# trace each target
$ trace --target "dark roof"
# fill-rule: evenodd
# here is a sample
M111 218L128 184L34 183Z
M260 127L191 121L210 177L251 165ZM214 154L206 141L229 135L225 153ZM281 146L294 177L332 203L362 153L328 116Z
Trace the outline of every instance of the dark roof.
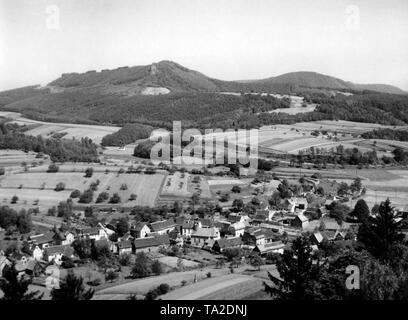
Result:
M132 247L132 242L129 240L125 240L127 241L121 241L117 243L118 250L119 249L133 248Z
M182 228L185 229L192 229L194 228L195 222L192 220L184 220L182 224Z
M31 239L35 244L39 245L52 242L55 240L53 238L54 234L53 232L49 232L44 234L36 236L32 236Z
M285 244L280 241L276 241L276 242L267 243L265 244L256 246L256 247L259 251L262 255L262 253L266 253L270 251L281 249L285 248Z
M150 225L152 231L155 232L173 227L177 226L176 225L175 221L172 219L167 219L169 220L160 221L152 223Z
M255 217L252 219L259 221L263 221L267 220L269 216L263 213L257 213Z
M242 239L239 237L235 237L231 238L224 238L216 240L216 242L221 249L222 249L239 246L243 244Z
M167 245L170 243L169 238L167 234L163 235L159 235L154 237L148 237L135 239L134 242L135 248L138 249L163 245Z
M52 255L60 253L64 255L69 257L73 255L74 253L74 249L69 245L57 245L59 246L54 246L46 248L45 250L45 254L48 255Z
M79 229L78 232L83 235L94 235L99 234L100 228L98 227L91 227L89 228Z
M199 220L201 223L202 227L212 227L214 226L214 222L212 220L208 219L199 219Z
M135 230L139 232L148 224L144 222L139 222L134 226L134 230Z

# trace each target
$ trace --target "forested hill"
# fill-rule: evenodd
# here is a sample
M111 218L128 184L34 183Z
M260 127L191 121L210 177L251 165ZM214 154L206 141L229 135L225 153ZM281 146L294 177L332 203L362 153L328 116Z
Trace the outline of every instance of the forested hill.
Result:
M254 128L262 125L320 120L344 120L370 122L395 125L408 125L408 95L402 94L379 93L371 90L382 90L383 85L370 85L366 87L314 72L296 72L262 80L250 81L224 81L215 79L170 61L163 61L146 66L126 67L118 69L65 74L45 87L40 88L35 86L0 92L0 110L20 112L30 118L46 121L97 124L114 124L118 125L135 124L147 126L129 126L119 134L104 139L106 143L123 144L134 136L143 136L154 127L170 128L174 120L183 121L183 126L203 128ZM307 103L315 103L319 106L312 112L298 114L270 113L272 110L290 107L287 101L254 93L287 93L304 96ZM352 97L336 94L336 90L353 93ZM384 90L402 92L397 88L387 86ZM235 95L224 94L235 91Z

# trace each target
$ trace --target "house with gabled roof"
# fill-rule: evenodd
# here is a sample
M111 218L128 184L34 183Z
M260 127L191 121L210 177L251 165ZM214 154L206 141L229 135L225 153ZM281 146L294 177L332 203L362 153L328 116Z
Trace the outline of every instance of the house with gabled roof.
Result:
M195 221L191 219L185 219L180 226L181 234L183 237L190 238L192 233L198 228L201 227L201 222L199 221Z
M96 227L90 227L78 229L76 230L79 237L83 238L90 239L97 241L105 239L108 239L108 235L104 228L98 226Z
M159 221L151 223L150 224L150 229L152 233L156 233L161 234L159 235L165 234L177 227L177 226L176 222L172 219L168 219L168 220Z
M152 232L148 225L148 223L144 222L137 222L135 225L131 226L130 232L133 237L136 238L143 238L147 236L148 236L148 234Z
M231 233L234 237L241 236L243 235L245 231L246 225L243 221L239 221L239 222L232 223L229 227L229 233Z
M220 238L220 233L218 229L219 228L213 227L211 228L197 228L191 235L191 244L194 246L200 247L207 246L212 246L214 241Z
M142 252L153 252L157 251L162 247L166 247L170 245L170 240L168 235L166 234L162 234L164 235L159 235L152 237L150 236L142 238L138 238L133 241L133 249L135 253Z
M293 227L303 229L308 225L309 221L307 217L302 213L300 213L293 219L292 224Z
M278 253L283 254L285 248L285 244L281 241L277 241L275 242L271 242L263 244L258 245L252 250L255 252L260 254L261 256L270 253Z
M62 262L62 257L73 258L74 256L74 249L69 245L59 245L55 246L47 247L44 251L44 259L49 262L54 261L55 265L60 265Z
M266 243L265 242L265 235L262 229L258 227L250 227L245 230L245 231L242 237L243 242L248 245L252 245L254 246L262 244Z
M50 246L55 242L54 237L54 232L48 232L44 234L33 235L29 237L29 242L33 244L38 246L39 248L43 249Z
M133 250L132 241L130 240L126 240L124 241L120 241L116 243L115 244L116 248L116 252L120 255L127 254L131 254Z
M222 238L214 241L214 243L212 247L213 250L222 253L225 249L236 248L241 248L244 244L241 238L242 237L229 237L227 238Z

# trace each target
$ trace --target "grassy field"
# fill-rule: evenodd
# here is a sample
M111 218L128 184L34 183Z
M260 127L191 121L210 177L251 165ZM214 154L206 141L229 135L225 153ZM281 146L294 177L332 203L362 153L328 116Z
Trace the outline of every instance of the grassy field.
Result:
M16 194L19 198L17 205L30 207L34 201L39 200L39 204L40 208L48 208L68 198L72 190L78 189L82 192L89 188L91 184L99 180L98 188L94 195L94 201L91 203L95 203L98 194L103 191L108 192L110 196L117 192L121 198L121 206L155 206L157 196L160 192L165 176L164 174L155 174L151 175L139 174L120 174L111 171L106 174L103 170L95 172L91 178L85 178L83 171L76 168L76 172L69 171L53 173L46 173L37 167L32 171L7 174L0 179L0 186L1 200L4 203L10 203L12 197ZM61 182L65 184L65 191L54 191L56 185ZM131 193L137 196L136 200L130 201ZM126 188L122 187L124 184ZM77 199L73 201L76 203Z
M32 164L34 162L38 163L41 161L47 161L43 158L39 159L40 158L36 158L36 153L32 152L25 153L25 152L18 150L0 150L0 167L21 167L22 163L26 163L28 165ZM47 156L44 157L47 158Z
M207 279L172 291L167 294L160 297L163 300L190 300L209 299L213 300L224 299L238 299L246 294L250 290L258 291L262 285L262 281L253 277L237 274L230 274L222 276Z
M33 120L22 117L21 114L13 112L6 112L0 111L0 117L2 116L14 119L10 122L20 125L32 126L33 128L26 131L25 134L35 136L40 135L46 138L50 137L54 134L65 134L62 138L69 139L74 138L79 139L86 137L90 138L96 143L100 143L104 136L118 131L121 127L92 125L60 123L53 123Z

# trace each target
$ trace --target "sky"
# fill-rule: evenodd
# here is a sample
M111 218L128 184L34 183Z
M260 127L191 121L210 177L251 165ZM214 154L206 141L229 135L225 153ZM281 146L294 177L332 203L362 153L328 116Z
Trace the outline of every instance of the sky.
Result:
M122 66L145 65L163 60L171 60L212 77L225 80L259 79L296 71L314 71L358 83L388 83L408 91L408 0L287 0L283 1L265 0L29 0L0 0L0 91L35 84L46 84L57 78L63 73L116 68Z

